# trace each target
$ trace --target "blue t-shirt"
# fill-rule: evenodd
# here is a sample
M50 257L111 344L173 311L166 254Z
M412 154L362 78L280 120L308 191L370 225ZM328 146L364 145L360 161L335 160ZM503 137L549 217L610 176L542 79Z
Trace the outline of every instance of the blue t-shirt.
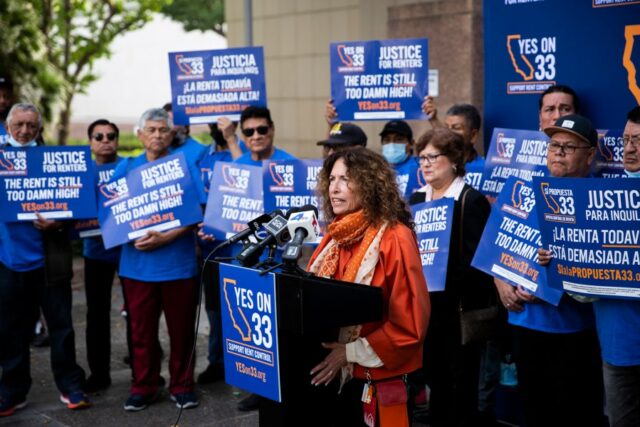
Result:
M42 233L34 227L32 222L27 222L5 223L0 223L0 261L9 269L20 272L24 272L33 270L44 267L44 249Z
M208 147L202 144L190 136L187 137L183 144L177 147L170 147L170 154L181 152L184 154L188 164L191 166L197 165L201 158L207 153Z
M466 183L475 189L479 191L481 184L481 180L484 169L485 162L484 158L478 155L475 159L465 164L466 173L464 178Z
M104 244L101 236L83 238L83 256L90 259L112 263L119 263L121 248L118 246L107 250L104 248ZM106 164L98 166L94 159L93 164L94 169L96 172L96 193L100 185L109 181L115 172L115 169L119 163L124 159L119 156L116 161L110 164ZM108 168L107 165L113 166L113 169Z
M250 151L243 155L234 161L235 163L253 166L262 166L262 161L256 161L252 160ZM275 148L274 153L268 160L288 160L295 159L295 157L283 150Z
M592 305L589 303L582 303L577 301L564 293L558 307L541 300L536 303L525 303L523 312L517 313L509 310L509 323L513 325L519 326L534 330L551 333L573 333L593 328L595 323Z
M596 323L602 351L602 358L608 363L615 366L629 366L640 365L640 301L601 298L593 303L595 313Z
M136 280L148 282L159 282L191 278L197 276L197 269L194 232L188 232L166 245L151 251L143 251L137 250L132 242L123 245L120 260L120 276ZM148 163L145 152L139 156L122 162L117 166L113 179L117 179L126 175L130 169L131 170ZM204 194L199 176L195 168L190 167L190 172L196 186Z
M392 165L396 173L396 180L400 193L404 197L409 197L417 188L409 188L410 177L414 175L417 171L419 167L413 156L408 156L406 160L401 163L393 164Z

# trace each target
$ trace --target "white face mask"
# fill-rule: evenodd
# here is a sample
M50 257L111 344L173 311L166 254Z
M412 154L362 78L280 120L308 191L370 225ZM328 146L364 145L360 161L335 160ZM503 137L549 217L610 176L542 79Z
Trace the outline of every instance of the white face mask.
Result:
M37 146L37 143L35 139L32 140L24 144L21 143L14 139L13 136L9 135L7 142L10 146L18 148L33 147Z
M640 178L640 170L634 172L626 170L625 169L625 173L626 173L628 177L633 178Z
M388 143L383 145L382 146L382 153L385 158L389 163L393 164L397 164L401 163L407 159L408 155L406 148L406 144L400 143Z

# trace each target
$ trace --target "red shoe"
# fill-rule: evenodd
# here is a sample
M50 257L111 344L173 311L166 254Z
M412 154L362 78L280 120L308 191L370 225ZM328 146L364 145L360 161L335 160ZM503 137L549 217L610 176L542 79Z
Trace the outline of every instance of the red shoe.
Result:
M27 404L26 399L16 403L6 399L0 398L0 417L7 417L13 415L15 411L24 408Z

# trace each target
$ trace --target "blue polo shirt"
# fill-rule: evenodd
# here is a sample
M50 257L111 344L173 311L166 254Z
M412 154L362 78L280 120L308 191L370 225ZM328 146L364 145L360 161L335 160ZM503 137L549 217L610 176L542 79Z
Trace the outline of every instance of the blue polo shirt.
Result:
M195 232L188 232L166 245L151 251L143 251L137 250L132 242L123 245L120 260L120 276L136 280L148 282L159 282L191 278L197 276L197 267L195 245ZM117 179L124 176L131 170L148 163L145 152L139 156L122 162L117 166L113 179ZM202 188L197 171L190 167L190 172L195 182L196 186Z

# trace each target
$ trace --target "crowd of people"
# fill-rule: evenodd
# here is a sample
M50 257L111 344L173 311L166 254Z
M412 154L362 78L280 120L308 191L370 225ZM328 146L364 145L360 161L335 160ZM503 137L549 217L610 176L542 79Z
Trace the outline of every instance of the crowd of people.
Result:
M388 121L379 133L382 156L367 148L367 135L355 124L337 122L336 106L326 103L327 137L318 142L324 162L318 178L317 192L328 225L306 268L315 276L381 287L385 306L382 320L343 328L333 342L317 343L326 349L325 359L313 361L308 383L326 386L329 393L314 394L314 407L333 408L313 421L318 425L410 426L417 393L428 385L430 426L474 426L495 424L496 391L502 355L509 351L516 364L526 426L606 426L605 405L611 427L640 426L640 301L601 298L592 302L565 293L557 307L470 266L490 213L491 201L468 183L471 171L482 170L485 163L477 148L481 125L479 110L467 103L452 106L441 123L434 98L426 97L423 107L432 128L416 139L409 124L401 120ZM214 268L199 269L203 260L215 244L200 225L150 232L120 247L106 250L100 236L83 239L87 319L86 337L88 378L77 362L71 311L72 254L69 233L72 222L47 219L39 215L34 222L0 223L0 416L9 416L26 405L31 382L29 344L41 312L50 335L52 369L61 400L70 410L91 406L89 395L110 387L110 319L112 287L116 273L120 278L125 304L132 382L124 410L141 411L157 400L165 379L160 376L162 353L158 335L160 316L164 314L170 341L168 391L178 408L194 408L199 404L194 385L224 380L220 303ZM135 130L144 150L138 157L126 158L118 156L119 127L102 118L89 125L87 135L96 166L112 165L112 179L126 176L132 169L182 151L204 207L212 171L218 160L259 167L264 160L287 160L295 158L275 145L275 125L268 108L255 106L245 109L237 123L225 118L209 125L213 143L207 147L190 136L189 126L174 125L170 104L143 112ZM599 136L590 120L581 115L578 96L570 87L557 85L540 96L539 129L548 135L547 166L550 177L589 178ZM409 206L445 198L455 200L444 291L428 293ZM14 102L11 81L0 76L0 145L25 149L42 145L42 116L34 105ZM496 307L499 325L491 339L468 342L463 338L461 311ZM210 326L208 365L195 380L194 327L200 280L204 281L205 307ZM623 134L623 165L629 178L640 177L640 106L629 111ZM426 184L405 199L406 175L420 168ZM257 408L261 398L252 394L238 404L241 411ZM539 248L538 263L548 265L552 252ZM234 256L240 249L231 246L221 255Z

